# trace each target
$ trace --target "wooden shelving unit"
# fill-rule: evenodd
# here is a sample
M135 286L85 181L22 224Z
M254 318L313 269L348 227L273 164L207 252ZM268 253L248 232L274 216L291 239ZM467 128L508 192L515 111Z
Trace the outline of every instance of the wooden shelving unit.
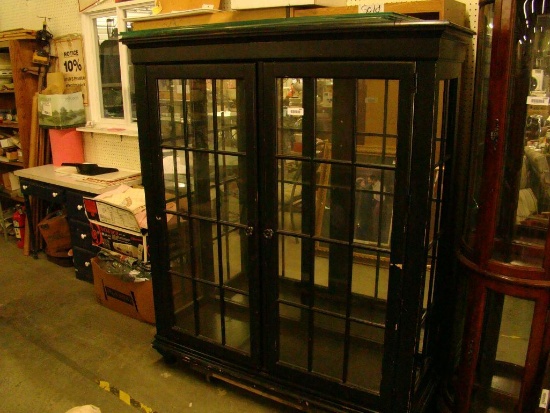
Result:
M19 128L19 124L18 122L14 122L8 121L9 122L3 121L5 122L0 123L0 128L18 129Z
M0 33L0 53L8 54L11 66L14 90L0 90L0 110L14 110L17 116L17 121L11 121L3 120L0 124L0 131L10 134L17 132L23 155L22 161L11 161L0 155L0 175L27 167L29 158L33 97L38 90L38 76L22 69L36 69L32 62L32 58L36 45L33 31L27 30L13 30ZM4 188L2 179L0 179L0 217L3 217L2 211L14 206L15 204L25 202L19 190L8 190ZM2 225L5 234L6 230Z
M30 141L32 110L32 102L34 94L38 91L38 77L28 71L24 73L23 69L28 69L33 67L32 58L36 45L36 41L26 38L10 38L12 39L0 43L0 52L9 52L12 71L14 87L13 92L11 91L0 93L0 109L15 108L17 115L17 122L6 122L0 123L0 128L7 128L18 129L21 146L23 153L23 163L26 168L28 165L29 145Z
M24 203L24 199L18 192L2 190L0 192L0 197L1 199L10 200L14 201L18 203Z
M0 156L0 165L8 165L14 167L20 167L20 168L24 167L24 163L20 161L10 161L7 157L3 156Z

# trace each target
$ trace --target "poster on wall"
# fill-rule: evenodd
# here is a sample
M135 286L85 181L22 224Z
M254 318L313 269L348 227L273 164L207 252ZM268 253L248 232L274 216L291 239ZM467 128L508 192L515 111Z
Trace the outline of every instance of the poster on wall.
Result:
M64 74L65 86L66 90L82 91L85 105L88 103L85 63L82 38L80 35L71 35L52 40L55 46L56 64L56 71Z

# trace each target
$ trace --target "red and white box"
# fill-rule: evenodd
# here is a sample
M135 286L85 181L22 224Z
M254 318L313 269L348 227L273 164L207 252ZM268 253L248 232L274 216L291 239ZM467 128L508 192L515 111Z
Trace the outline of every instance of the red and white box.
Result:
M111 197L106 193L94 198L84 197L84 208L91 227L92 242L95 246L139 259L143 262L148 262L148 233L146 225L144 197L142 193L143 189L122 186L112 191L116 196ZM119 203L119 199L125 199L124 202ZM132 201L127 200L132 197ZM122 194L127 196L118 196Z

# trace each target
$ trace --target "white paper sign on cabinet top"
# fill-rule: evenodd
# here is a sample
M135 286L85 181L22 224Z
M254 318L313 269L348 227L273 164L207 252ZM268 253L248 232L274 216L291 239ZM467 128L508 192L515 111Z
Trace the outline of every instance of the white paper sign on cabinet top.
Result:
M358 7L358 13L377 13L384 12L384 2L376 2L370 1L366 0L368 1L359 1L356 3Z

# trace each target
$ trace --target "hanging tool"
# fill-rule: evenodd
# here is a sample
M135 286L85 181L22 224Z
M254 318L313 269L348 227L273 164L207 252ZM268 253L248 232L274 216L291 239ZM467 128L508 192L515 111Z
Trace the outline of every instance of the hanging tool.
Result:
M38 68L21 68L21 72L31 74L37 76L39 75L39 71Z
M48 18L46 17L38 16L43 18L43 25L42 30L39 30L36 35L37 44L37 48L34 52L33 57L33 63L36 64L45 66L49 65L50 59L50 41L53 37L52 33L48 31L47 26L47 22Z

